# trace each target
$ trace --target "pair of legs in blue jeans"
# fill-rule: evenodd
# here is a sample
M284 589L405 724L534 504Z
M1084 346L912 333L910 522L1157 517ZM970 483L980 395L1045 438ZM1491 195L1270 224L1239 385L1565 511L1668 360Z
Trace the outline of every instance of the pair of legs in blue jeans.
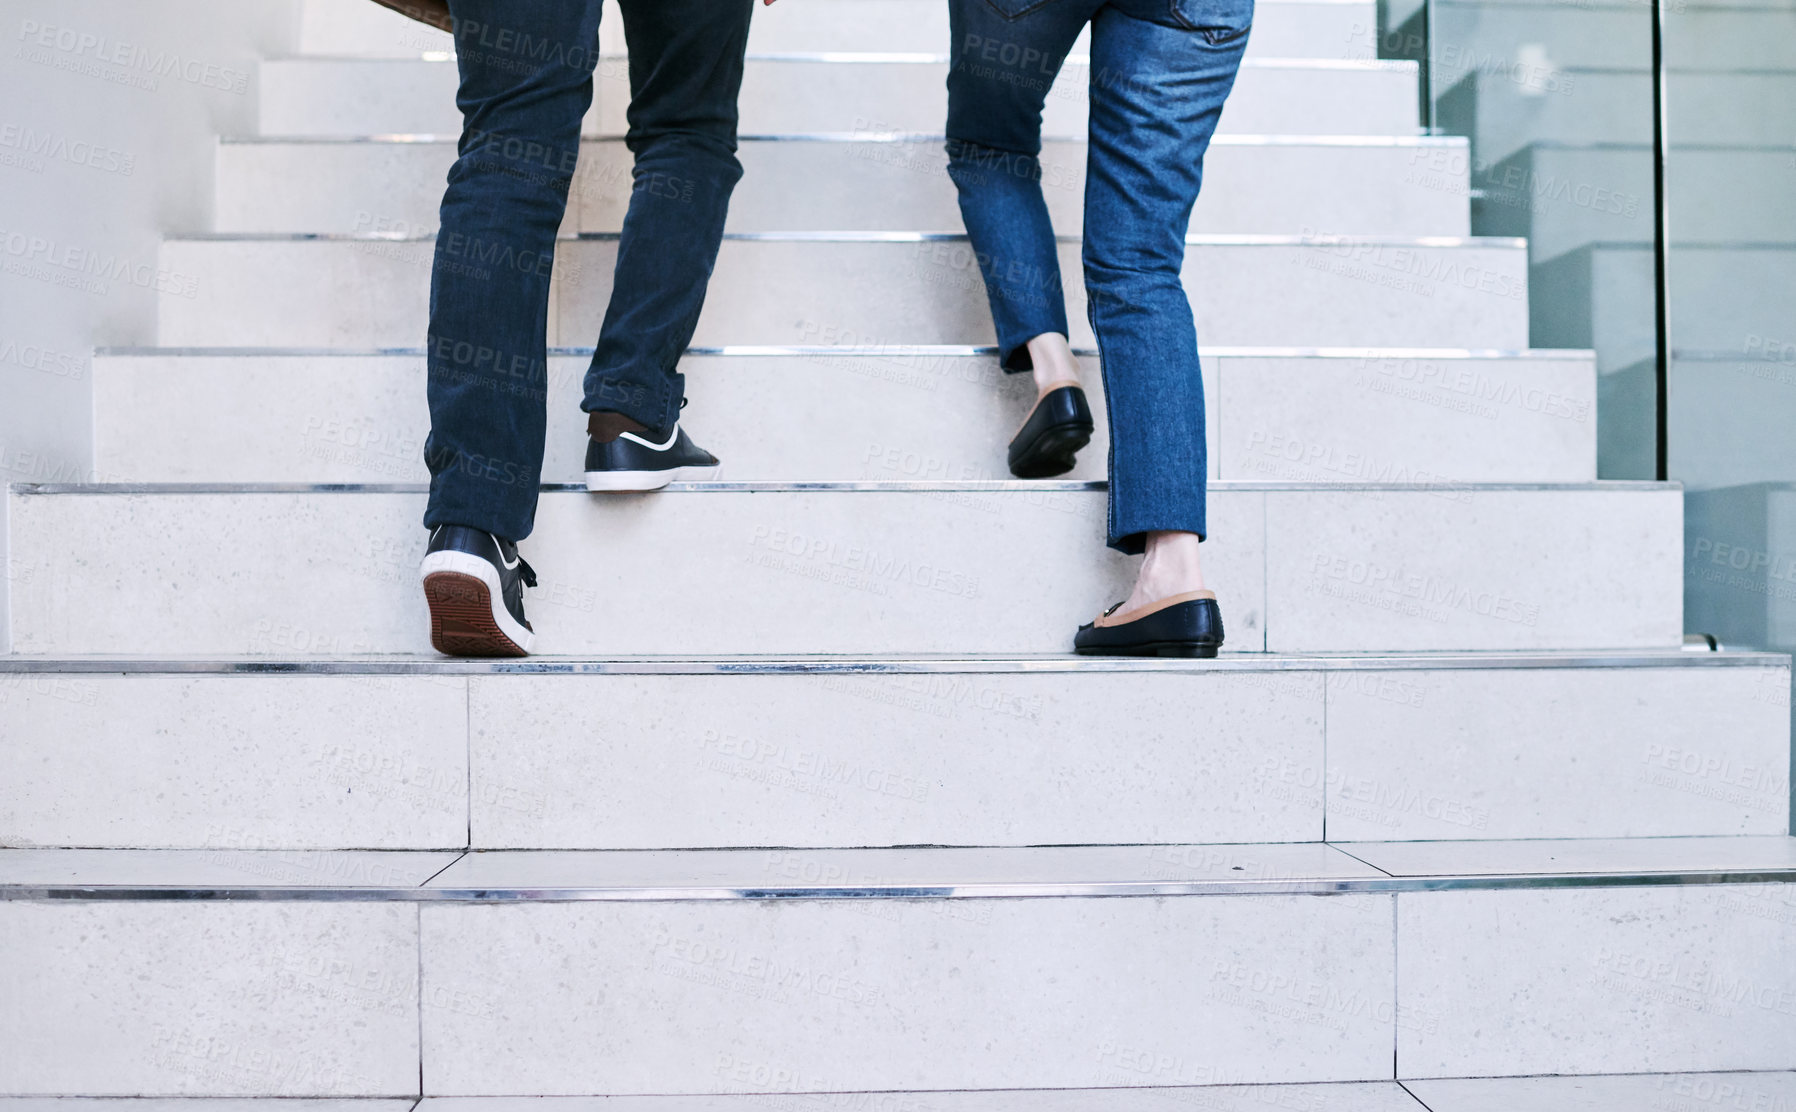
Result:
M1124 611L1203 584L1196 560L1197 542L1205 533L1206 448L1203 395L1192 312L1181 279L1187 229L1201 182L1204 156L1239 67L1253 15L1253 0L951 0L953 41L948 132L949 171L959 190L961 211L984 277L1005 370L1033 370L1044 387L1072 366L1064 338L1068 330L1055 238L1043 197L1040 164L1042 111L1057 74L1080 33L1090 26L1089 147L1083 233L1083 277L1107 392L1111 444L1108 542L1125 553L1149 552L1142 581ZM1043 374L1043 359L1063 364Z
M578 159L582 120L592 102L602 0L452 0L465 128L443 202L432 283L427 365L432 429L425 450L433 481L425 525L462 525L514 542L532 531L543 459L547 393L546 328L551 266ZM723 233L731 192L743 173L736 157L737 103L753 0L621 0L630 46L627 145L635 157L634 185L619 244L614 290L584 385L583 410L624 418L624 428L668 429L675 424L685 387L677 366L696 326Z

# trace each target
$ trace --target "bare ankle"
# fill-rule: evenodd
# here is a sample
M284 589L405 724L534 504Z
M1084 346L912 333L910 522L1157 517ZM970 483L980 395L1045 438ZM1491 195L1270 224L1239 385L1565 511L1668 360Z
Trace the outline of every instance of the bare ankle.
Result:
M1148 533L1146 550L1135 587L1125 605L1125 610L1152 604L1173 596L1206 589L1201 563L1200 542L1197 533L1167 531Z
M1044 333L1030 340L1026 345L1032 362L1034 382L1039 393L1045 391L1048 387L1069 382L1078 382L1080 377L1079 364L1066 337L1058 333Z

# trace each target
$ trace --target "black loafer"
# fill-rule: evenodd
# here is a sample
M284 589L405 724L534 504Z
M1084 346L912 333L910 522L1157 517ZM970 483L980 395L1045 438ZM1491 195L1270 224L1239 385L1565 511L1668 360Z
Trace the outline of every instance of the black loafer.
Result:
M1079 385L1069 383L1051 387L1040 395L1034 408L1009 446L1008 461L1011 472L1020 479L1047 478L1065 474L1075 466L1077 452L1089 443L1094 431L1094 422L1085 393Z
M1195 591L1174 596L1123 614L1117 614L1118 604L1092 623L1081 627L1075 636L1075 651L1082 655L1113 655L1214 658L1224 640L1224 629L1217 601L1211 591Z

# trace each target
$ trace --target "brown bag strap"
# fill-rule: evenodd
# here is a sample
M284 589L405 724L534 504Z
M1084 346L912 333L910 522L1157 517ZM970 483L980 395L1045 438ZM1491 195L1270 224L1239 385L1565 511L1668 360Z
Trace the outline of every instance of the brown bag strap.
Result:
M374 0L381 5L446 32L453 32L453 25L448 6L447 0Z

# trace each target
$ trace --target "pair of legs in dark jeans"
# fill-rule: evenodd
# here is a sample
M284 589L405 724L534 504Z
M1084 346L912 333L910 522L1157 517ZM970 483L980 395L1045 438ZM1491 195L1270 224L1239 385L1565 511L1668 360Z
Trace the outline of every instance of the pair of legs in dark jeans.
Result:
M546 325L554 251L578 160L582 121L591 103L599 46L601 0L452 0L465 127L442 207L432 284L428 358L431 431L425 451L432 478L426 526L463 525L514 543L532 532L543 458L548 377ZM676 368L695 328L719 247L731 192L742 174L736 153L737 103L753 0L622 0L630 48L629 148L635 156L635 183L619 243L614 289L585 382L583 410L622 416L619 427L669 431L676 423L685 385Z
M431 431L424 450L432 478L425 523L432 531L421 573L435 648L454 655L523 655L534 637L523 610L524 589L536 580L515 545L533 530L544 451L548 386L547 321L555 247L578 164L583 119L593 99L602 0L451 0L465 126L442 206L433 271L427 357ZM635 157L633 192L619 242L613 292L585 381L582 407L590 414L586 480L592 490L651 490L687 468L716 463L676 428L685 388L677 367L696 327L723 233L730 196L742 172L736 156L737 106L753 0L621 0L629 51L630 102L626 142Z
M1042 111L1056 77L1081 31L1090 26L1089 149L1084 207L1083 266L1089 318L1098 342L1108 404L1111 449L1108 543L1123 553L1148 553L1140 580L1118 619L1203 588L1197 545L1207 531L1204 401L1193 317L1181 279L1188 225L1202 179L1203 159L1241 62L1253 15L1253 0L951 0L953 40L948 133L949 169L986 285L1004 367L1014 371L1033 370L1044 389L1075 377L1054 233L1043 196L1040 166Z

